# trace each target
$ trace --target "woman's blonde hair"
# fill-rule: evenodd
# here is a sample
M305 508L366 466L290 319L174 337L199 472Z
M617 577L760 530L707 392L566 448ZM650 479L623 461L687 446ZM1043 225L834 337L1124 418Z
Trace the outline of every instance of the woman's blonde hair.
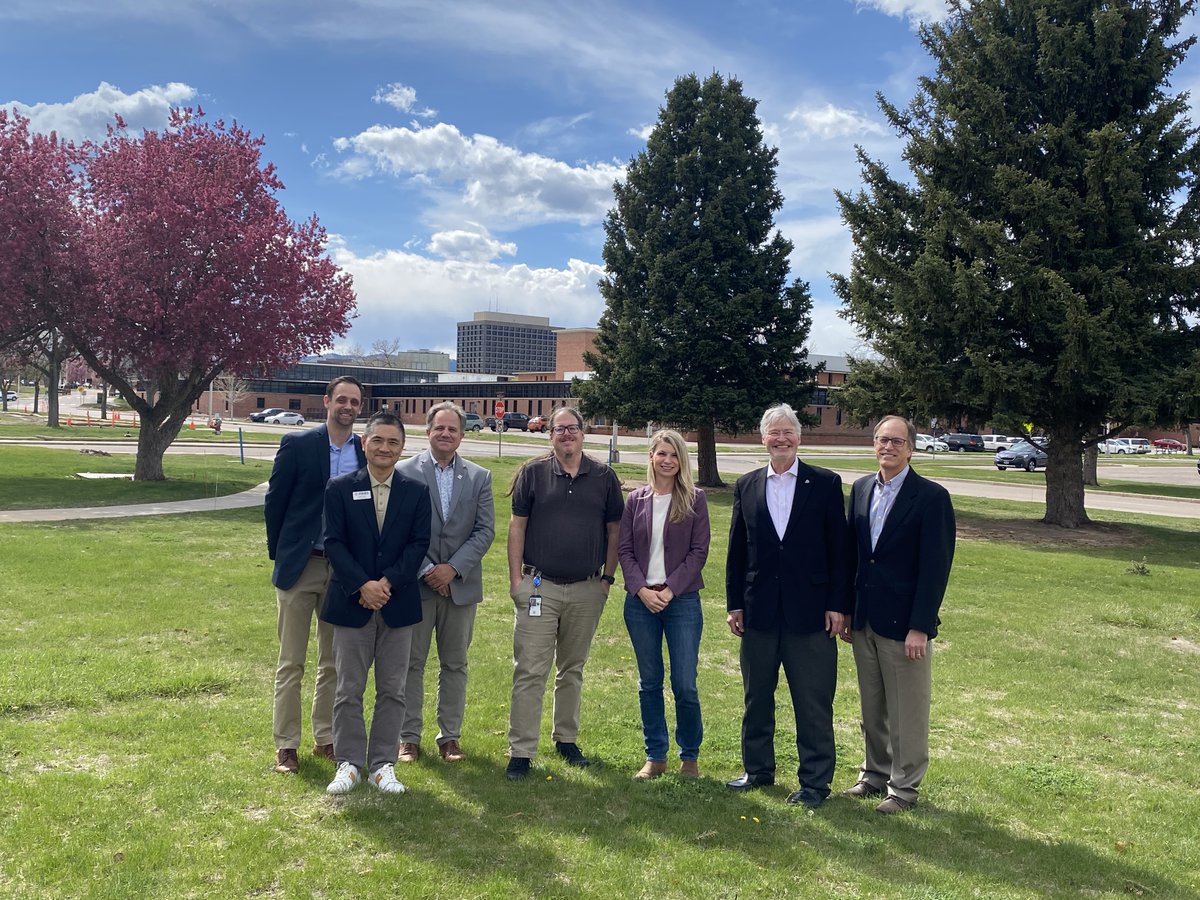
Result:
M697 490L695 486L691 470L689 452L681 433L671 429L662 429L653 434L649 443L649 457L647 467L647 480L653 488L654 482L653 454L659 444L666 443L676 452L679 463L679 467L672 490L669 520L678 524L693 514Z

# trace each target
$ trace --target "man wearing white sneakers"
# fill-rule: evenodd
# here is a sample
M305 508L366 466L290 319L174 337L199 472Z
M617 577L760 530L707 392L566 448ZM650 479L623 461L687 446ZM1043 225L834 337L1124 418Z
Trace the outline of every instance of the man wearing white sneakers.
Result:
M406 441L402 423L397 416L385 412L374 415L367 424L364 442L367 465L360 470L331 480L325 494L326 552L334 570L320 618L334 626L333 644L337 681L333 713L334 752L339 767L326 792L343 795L354 788L366 768L369 783L384 793L401 793L406 789L395 777L394 766L405 709L405 686L413 627L423 617L417 577L430 542L431 510L427 487L394 471ZM369 743L363 713L363 701L369 670L374 664L376 693Z

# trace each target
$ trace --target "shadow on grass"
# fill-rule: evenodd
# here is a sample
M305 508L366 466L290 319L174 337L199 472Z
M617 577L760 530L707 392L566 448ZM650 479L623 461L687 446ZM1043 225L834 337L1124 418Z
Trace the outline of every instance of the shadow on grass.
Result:
M871 879L861 885L892 897L949 883L996 897L1017 891L1040 896L1127 893L1187 899L1200 897L1194 889L1157 874L1152 869L1114 859L1074 841L1041 840L1020 835L979 813L955 812L924 803L913 814L881 818L871 804L835 796L815 813L785 805L782 785L747 796L731 793L721 781L705 777L696 783L667 776L653 783L633 783L626 771L607 766L566 773L555 761L542 769L537 764L528 780L510 785L498 760L472 758L452 769L437 761L417 763L413 788L397 802L404 812L365 789L343 802L342 815L380 852L398 849L417 860L426 860L456 882L481 885L481 877L519 884L531 897L553 893L555 897L595 896L596 885L576 884L581 861L563 851L562 835L577 836L588 852L626 860L631 872L642 872L649 861L690 850L738 862L727 871L730 895L739 893L739 878L758 871L791 873L814 890L847 872ZM444 801L419 785L430 777L473 807L472 813ZM690 871L671 864L650 863L661 878L688 879ZM704 891L725 864L695 875L694 890ZM313 768L309 781L322 790L327 772ZM643 887L635 875L623 885L632 891Z

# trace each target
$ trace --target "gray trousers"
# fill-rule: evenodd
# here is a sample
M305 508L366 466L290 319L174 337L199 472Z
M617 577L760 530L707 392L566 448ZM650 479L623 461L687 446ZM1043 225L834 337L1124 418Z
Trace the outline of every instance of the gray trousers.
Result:
M919 786L927 770L929 761L928 741L931 697L931 658L932 642L928 642L926 654L919 660L907 660L903 642L879 636L869 625L864 630L854 630L852 644L860 693L865 756L858 779L875 787L887 789L889 795L909 801L917 799Z
M367 624L361 628L334 626L333 646L337 675L337 686L333 712L333 731L335 754L338 762L348 762L367 772L373 772L385 763L396 763L401 726L404 718L404 692L409 660L412 627L390 628L376 610ZM363 708L363 700L369 671L373 662L375 670L375 704L368 744Z
M429 598L422 591L422 621L412 627L412 643L405 690L406 710L400 738L401 742L420 743L423 724L424 673L430 648L435 632L439 666L436 709L439 732L436 739L439 745L451 740L460 741L465 710L468 675L468 651L472 638L477 604L456 605L450 597Z

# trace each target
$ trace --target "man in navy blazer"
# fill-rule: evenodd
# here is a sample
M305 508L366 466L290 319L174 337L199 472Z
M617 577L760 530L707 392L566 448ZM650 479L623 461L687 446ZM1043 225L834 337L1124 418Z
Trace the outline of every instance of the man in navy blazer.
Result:
M844 793L863 799L888 794L876 808L881 815L902 812L916 804L919 786L928 766L928 738L931 691L930 647L940 621L938 615L946 590L955 547L955 517L949 494L943 487L918 475L909 465L916 439L915 425L898 416L885 416L876 427L873 440L880 472L856 480L851 495L849 531L855 602L852 621L845 629L844 639L852 642L860 691L865 754L857 784Z
M349 375L332 379L324 395L327 423L311 429L285 434L275 458L264 505L268 555L274 562L272 579L277 595L279 651L274 690L273 726L277 772L297 773L302 724L301 692L312 622L326 595L330 574L323 543L323 505L326 485L332 476L355 471L367 463L360 443L352 429L361 408L363 393L361 382ZM333 706L335 682L331 627L317 622L317 668L311 716L315 756L333 759Z
M815 809L828 796L835 766L833 711L837 664L836 635L843 632L845 615L850 611L845 510L840 477L834 472L806 465L797 458L800 426L792 407L782 404L766 409L759 426L763 442L771 456L770 465L742 476L736 483L726 569L727 621L732 633L741 638L740 656L745 700L742 730L743 775L727 783L732 790L746 790L775 783L775 691L781 664L786 674L795 715L800 789L790 795L787 802Z
M326 548L334 572L320 618L334 626L333 644L337 676L333 729L338 769L327 790L334 795L352 790L364 770L370 773L369 782L384 793L402 793L405 787L395 778L394 765L404 711L404 693L413 625L422 619L418 574L430 541L430 506L426 487L394 471L406 441L402 421L392 413L380 412L368 421L364 442L368 465L362 470L330 480L325 496ZM371 665L375 666L376 695L369 744L363 714L363 698Z

